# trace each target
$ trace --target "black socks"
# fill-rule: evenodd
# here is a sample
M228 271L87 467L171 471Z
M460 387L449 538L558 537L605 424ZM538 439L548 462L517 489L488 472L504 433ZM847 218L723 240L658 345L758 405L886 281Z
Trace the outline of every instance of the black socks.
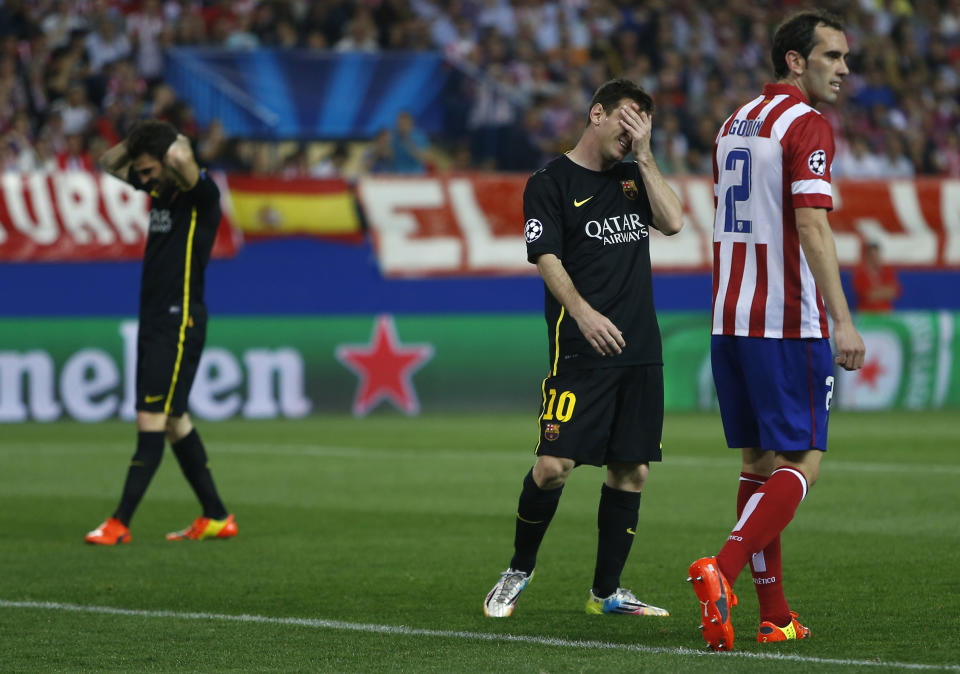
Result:
M604 598L615 592L619 586L621 575L635 537L641 493L617 490L604 484L601 490L601 495L598 511L598 546L593 591L596 597Z
M208 459L202 442L195 428L190 433L172 445L173 451L184 475L193 489L203 508L203 517L220 520L227 518L228 514L217 492L208 464Z
M532 572L535 566L537 553L549 524L557 509L563 487L547 490L537 487L530 470L524 479L518 506L514 547L516 551L509 566L515 570Z
M164 431L139 431L136 450L129 467L120 502L113 516L125 525L129 526L130 521L160 463L164 449L165 435Z

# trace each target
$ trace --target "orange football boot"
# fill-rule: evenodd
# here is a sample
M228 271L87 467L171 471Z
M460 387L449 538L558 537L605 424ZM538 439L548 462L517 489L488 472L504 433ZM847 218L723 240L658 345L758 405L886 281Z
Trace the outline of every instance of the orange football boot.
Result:
M86 534L85 539L85 543L100 545L115 545L129 543L131 539L129 528L116 518L110 517L95 529Z
M784 627L780 627L769 621L762 621L760 624L757 637L757 642L762 643L777 642L789 640L795 640L811 638L811 630L797 621L798 613L791 611L791 622Z
M730 608L736 606L738 601L728 582L718 567L716 557L706 557L696 561L690 566L688 581L692 583L701 606L702 634L709 647L715 651L732 651L734 640L734 631L730 618Z
M226 519L218 520L199 516L188 528L166 534L166 539L171 541L182 540L190 540L223 539L237 536L238 528L232 513Z

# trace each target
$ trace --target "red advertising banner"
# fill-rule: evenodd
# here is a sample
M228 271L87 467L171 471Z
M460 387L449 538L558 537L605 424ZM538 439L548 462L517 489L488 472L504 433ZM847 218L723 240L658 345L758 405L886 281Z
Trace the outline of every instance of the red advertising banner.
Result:
M47 174L35 173L26 175L7 173L0 176L0 262L119 260L139 259L142 255L149 223L149 196L110 175L75 171ZM217 234L212 255L219 257L233 257L242 242L242 238L225 214ZM227 194L225 181L218 179L222 194Z
M367 176L358 184L358 197L367 220L382 272L389 277L406 277L451 275L534 274L536 269L526 261L523 231L522 195L527 176L512 175L467 174L423 177ZM835 209L830 215L841 265L858 263L864 238L880 242L886 261L902 267L931 268L960 268L960 181L924 178L913 180L834 181ZM685 204L685 228L672 238L654 232L651 238L651 256L654 269L697 272L710 270L714 208L712 180L705 178L668 179Z

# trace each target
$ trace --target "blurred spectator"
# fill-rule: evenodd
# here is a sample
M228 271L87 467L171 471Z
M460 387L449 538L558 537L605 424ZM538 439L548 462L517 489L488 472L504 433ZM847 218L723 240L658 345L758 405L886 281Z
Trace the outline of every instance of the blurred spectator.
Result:
M67 0L55 0L51 11L40 21L40 27L46 37L47 43L50 48L58 48L66 45L72 32L86 29L87 23L72 7L73 3Z
M71 35L67 45L52 52L44 75L44 86L46 90L46 96L51 102L66 95L69 85L75 81L83 81L87 76L89 72L87 65L82 33L76 32Z
M348 178L346 167L349 157L349 151L346 143L341 141L335 144L331 152L309 168L309 172L312 177L321 178Z
M542 120L542 112L539 107L531 106L524 112L522 126L516 129L512 135L507 138L504 144L504 151L499 159L498 168L505 171L514 171L531 172L540 168L548 157L548 149L550 145Z
M87 149L85 136L79 133L67 134L65 148L56 154L56 160L57 168L61 171L92 171L95 165Z
M884 141L884 153L881 159L881 167L880 176L887 178L912 178L914 174L914 165L904 152L904 147L899 135L891 131L886 134Z
M222 44L226 49L253 49L259 47L261 43L259 36L252 30L253 17L249 14L237 14L239 15L222 16L215 21L211 34L214 42Z
M882 263L880 247L879 243L872 241L868 241L863 244L861 262L853 271L853 286L856 297L856 309L861 312L889 312L893 310L893 302L901 295L901 288L895 270L891 267Z
M32 148L33 144L29 116L22 111L15 114L9 126L0 139L0 146L5 151L3 166L3 171L18 171L31 170L31 166L25 169L25 165L33 165Z
M25 147L22 151L18 159L18 171L22 173L35 172L48 173L54 171L57 167L56 158L50 142L49 136L41 134L36 138L31 147Z
M882 171L882 161L880 157L873 153L865 136L857 134L844 146L839 147L831 172L833 176L858 179L875 178L880 176Z
M100 73L104 66L118 60L128 58L132 52L130 42L123 30L112 17L104 14L97 21L93 32L86 37L85 44L91 72L95 74Z
M165 21L159 0L143 0L139 9L130 14L127 18L127 28L135 55L138 74L150 81L155 81L159 79L163 70L163 49L172 40L172 34Z
M308 161L306 148L301 145L293 152L284 158L282 164L280 171L280 177L285 179L306 178L310 177L310 169Z
M407 173L420 174L426 171L429 159L430 144L426 134L416 126L413 118L409 112L401 111L397 116L391 138L391 145L394 171L398 173Z
M941 175L952 178L960 178L960 132L954 130L947 134L944 144L936 153L935 158L935 163Z
M363 157L363 173L390 173L394 171L395 161L394 163L392 136L389 129L385 128L378 132L369 146L366 150Z
M199 165L204 168L212 168L226 156L228 142L223 127L222 122L218 119L214 119L210 124L205 132L200 138L197 143L196 156Z
M681 130L678 116L672 112L657 115L661 118L660 127L654 131L652 147L658 166L662 167L665 173L682 174L686 172L686 164L689 146L689 142Z
M125 114L125 110L118 99L114 99L104 107L103 111L94 122L95 129L99 137L107 141L109 147L114 146L125 138L128 130L132 125L133 120L128 118Z
M17 71L16 62L11 56L3 55L0 59L0 128L8 124L17 112L27 110L29 103L27 89Z
M339 52L352 52L357 51L373 53L379 51L379 45L376 26L368 10L360 10L348 24L346 33L335 45L335 50Z
M140 114L148 87L146 80L142 77L138 76L132 63L126 60L113 62L109 69L109 76L106 82L105 93L102 104L109 105L115 102L122 106L125 110L131 110L136 115ZM164 107L173 101L172 89L167 88L171 94L170 99L164 103ZM164 85L156 85L155 90L160 87Z
M94 119L94 109L87 99L86 88L78 82L69 86L66 100L59 107L62 120L64 133L68 135L85 134Z

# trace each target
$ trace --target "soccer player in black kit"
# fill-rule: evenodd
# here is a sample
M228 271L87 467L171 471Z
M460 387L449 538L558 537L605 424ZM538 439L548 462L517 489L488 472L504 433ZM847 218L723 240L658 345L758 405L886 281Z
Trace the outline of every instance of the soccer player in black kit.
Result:
M653 103L650 96L628 79L616 79L603 84L593 96L585 129L574 149L550 162L529 178L524 195L525 235L529 262L535 263L545 284L545 312L549 341L549 372L543 383L537 460L524 479L517 512L513 559L484 601L484 614L491 617L511 616L519 595L532 578L538 549L557 507L565 481L575 466L585 464L607 467L598 510L598 549L593 584L585 607L588 614L670 615L666 610L640 602L630 590L620 586L620 577L636 532L641 491L652 461L661 461L660 443L663 418L663 386L661 340L653 304L649 244L651 226L670 236L682 229L682 203L660 174L650 148ZM630 151L637 161L622 161Z
M140 189L151 193L149 229L142 270L137 351L136 401L138 438L119 504L113 515L85 537L86 543L112 545L131 542L129 523L161 461L165 439L169 440L182 470L202 505L203 514L185 529L167 534L167 540L198 540L235 537L238 529L233 515L227 512L214 485L204 446L186 411L188 395L197 369L205 339L207 316L203 298L205 272L221 217L219 188L207 173L198 168L188 140L167 123L145 120L134 127L126 140L107 151L99 161L102 169Z

